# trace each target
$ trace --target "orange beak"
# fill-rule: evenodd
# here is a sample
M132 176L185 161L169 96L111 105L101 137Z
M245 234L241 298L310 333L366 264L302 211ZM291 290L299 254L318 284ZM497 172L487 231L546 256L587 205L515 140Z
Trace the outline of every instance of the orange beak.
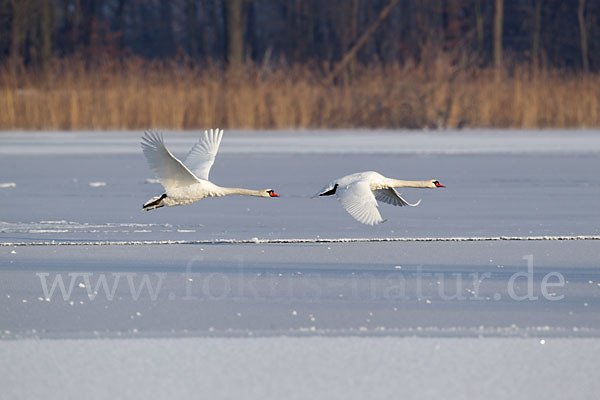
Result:
M443 188L446 187L438 182L436 182L435 185L437 187L441 187Z
M280 197L279 195L272 191L272 192L269 193L270 197Z

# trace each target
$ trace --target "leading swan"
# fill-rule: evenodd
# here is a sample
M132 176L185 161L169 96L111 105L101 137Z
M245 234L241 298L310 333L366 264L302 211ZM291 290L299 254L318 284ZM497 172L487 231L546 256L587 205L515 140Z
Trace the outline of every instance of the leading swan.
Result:
M418 206L420 200L414 204L407 203L394 188L399 187L426 188L441 188L446 187L434 179L423 181L407 181L388 178L374 171L368 171L348 175L331 182L313 197L336 195L342 206L350 215L363 224L373 225L385 222L379 213L377 200L396 206Z
M186 205L200 200L207 197L220 197L233 194L245 195L259 197L279 197L272 189L254 190L238 188L219 187L208 180L210 170L213 164L221 142L223 131L218 129L203 132L204 136L194 145L183 163L175 157L171 153L165 146L162 133L156 130L152 131L145 131L141 144L143 152L150 166L155 172L166 192L160 196L155 196L142 205L144 210L149 210L166 206Z

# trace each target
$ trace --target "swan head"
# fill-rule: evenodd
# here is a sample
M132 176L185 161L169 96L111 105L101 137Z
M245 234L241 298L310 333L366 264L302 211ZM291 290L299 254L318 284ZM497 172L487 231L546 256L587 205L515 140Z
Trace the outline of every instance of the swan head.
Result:
M274 192L274 190L270 189L267 189L263 190L264 194L265 194L264 197L280 197L279 195Z
M441 182L437 181L439 180L433 179L431 181L430 179L431 188L444 188L445 186L439 183Z

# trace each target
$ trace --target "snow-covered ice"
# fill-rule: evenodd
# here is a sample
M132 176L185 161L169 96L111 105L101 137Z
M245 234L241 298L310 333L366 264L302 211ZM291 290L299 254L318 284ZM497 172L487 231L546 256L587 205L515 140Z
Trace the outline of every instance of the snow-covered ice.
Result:
M99 182L90 182L87 184L91 187L104 187L108 184L106 182L102 182L98 181Z
M164 399L197 398L224 399L377 399L392 398L415 399L565 399L596 399L600 384L596 374L600 344L594 339L576 339L530 339L380 338L339 337L333 338L315 337L311 338L266 337L248 338L125 339L102 340L0 341L2 359L0 381L4 399L30 398L63 399L67 397L93 399L120 399L141 398Z
M253 131L226 131L218 154L427 154L508 154L577 153L600 154L600 138L596 130L522 130L508 131L486 130L437 131L425 132L419 131L367 130L337 130L333 131L266 131L258 133ZM3 132L1 155L22 154L26 155L45 154L138 154L141 132L102 132L92 131L88 132L32 132L25 134L21 132ZM168 148L175 153L187 153L198 138L201 131L166 132Z

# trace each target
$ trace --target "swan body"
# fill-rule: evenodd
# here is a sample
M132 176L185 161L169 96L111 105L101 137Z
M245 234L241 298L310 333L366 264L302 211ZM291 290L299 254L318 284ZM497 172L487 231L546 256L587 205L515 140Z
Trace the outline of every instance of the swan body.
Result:
M165 190L164 194L152 198L142 205L144 210L149 210L166 206L174 206L190 204L207 197L220 197L234 194L261 197L280 197L271 189L256 190L236 188L221 187L209 181L209 173L213 164L221 142L223 130L212 130L205 131L203 136L193 147L183 163L178 159L166 148L162 134L156 130L145 132L141 143L143 152L150 166L154 171Z
M407 202L394 188L400 187L423 188L432 188L445 187L434 179L422 181L410 181L388 178L374 171L368 171L351 174L335 180L327 185L313 197L336 195L342 206L350 215L363 224L373 225L385 222L379 213L377 200L396 206L418 206L420 200L413 204Z

